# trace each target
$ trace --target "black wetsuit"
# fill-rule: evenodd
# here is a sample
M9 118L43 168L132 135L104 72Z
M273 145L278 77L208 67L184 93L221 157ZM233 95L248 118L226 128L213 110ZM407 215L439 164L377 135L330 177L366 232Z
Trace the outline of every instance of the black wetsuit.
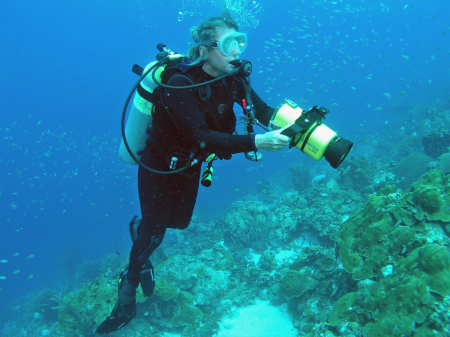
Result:
M204 87L208 99L207 103L201 101L197 89L176 90L172 89L161 89L160 100L155 106L152 125L147 144L141 158L142 163L157 170L168 171L167 154L176 146L189 153L193 147L202 152L217 154L224 158L230 158L230 154L255 151L255 135L235 135L236 117L233 110L232 81L230 77ZM129 274L128 278L130 283L137 286L142 265L161 242L167 228L186 229L190 222L198 193L201 165L197 164L186 170L191 177L179 174L161 175L139 167L138 176L138 186L142 217L138 231L138 236L133 245L130 255ZM186 72L178 71L172 72L169 78L163 78L162 82L172 86L186 86L214 79L203 71L201 66L193 66ZM251 96L254 106L255 116L264 126L268 124L274 110L265 104L253 90ZM244 97L243 89L238 86L237 97ZM165 109L161 100L165 101L167 109ZM160 89L156 89L157 98ZM145 258L138 259L145 254Z

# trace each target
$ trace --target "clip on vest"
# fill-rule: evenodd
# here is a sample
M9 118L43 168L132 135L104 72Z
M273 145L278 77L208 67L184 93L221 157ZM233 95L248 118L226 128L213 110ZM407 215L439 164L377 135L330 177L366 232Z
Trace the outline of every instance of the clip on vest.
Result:
M171 161L169 166L170 170L176 170L177 163L178 159L177 157L172 157Z

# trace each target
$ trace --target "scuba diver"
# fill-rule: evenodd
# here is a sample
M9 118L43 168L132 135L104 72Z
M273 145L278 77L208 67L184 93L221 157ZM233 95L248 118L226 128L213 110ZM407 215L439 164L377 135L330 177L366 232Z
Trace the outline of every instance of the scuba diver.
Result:
M216 159L230 159L233 154L244 153L247 159L257 161L262 157L258 150L274 152L282 150L289 145L290 137L281 133L291 124L277 130L256 135L251 131L241 135L235 133L237 119L233 110L234 103L239 103L252 123L268 126L275 109L268 106L251 88L248 77L237 74L238 68L251 68L250 62L242 65L239 56L247 48L247 35L238 31L237 24L226 9L220 17L211 17L190 30L196 44L190 47L188 57L180 57L168 62L160 76L161 81L154 91L146 94L141 85L136 85L138 93L152 102L151 121L147 128L146 146L139 154L138 187L142 218L134 217L130 223L130 231L133 242L128 268L120 274L117 302L109 317L98 327L96 333L104 334L116 331L129 323L136 314L136 289L140 283L145 296L151 296L155 285L150 256L162 242L167 228L185 229L189 226L197 196L201 174L201 162L212 156ZM195 86L206 82L210 84Z

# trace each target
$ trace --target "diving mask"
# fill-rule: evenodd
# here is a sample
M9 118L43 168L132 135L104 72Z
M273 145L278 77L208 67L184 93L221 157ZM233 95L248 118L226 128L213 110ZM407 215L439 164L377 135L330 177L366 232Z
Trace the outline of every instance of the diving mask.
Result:
M220 49L224 56L229 56L232 51L235 45L239 53L239 54L243 53L247 46L247 34L243 33L233 32L225 35L221 37L219 41L211 41L211 47L215 49Z

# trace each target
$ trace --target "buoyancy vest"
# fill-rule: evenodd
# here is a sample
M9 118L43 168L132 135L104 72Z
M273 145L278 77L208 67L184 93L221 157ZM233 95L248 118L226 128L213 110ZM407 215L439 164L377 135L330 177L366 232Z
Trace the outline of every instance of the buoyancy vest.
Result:
M198 101L198 106L207 125L210 130L231 134L235 131L236 119L233 109L234 102L238 102L239 90L237 82L231 77L227 77L215 83L195 88L195 95ZM153 148L162 153L166 153L174 148L181 148L187 151L192 151L192 145L186 138L183 132L178 129L171 113L171 107L165 102L164 97L165 88L158 86L151 95L146 97L152 102L154 106L152 114L153 117L152 126L148 131L149 135L146 143L149 148ZM202 69L201 65L190 66L183 57L169 61L161 75L161 83L166 84L173 75L177 74L187 77L192 84L198 84L211 79ZM217 91L223 99L227 101L221 104L215 100Z

